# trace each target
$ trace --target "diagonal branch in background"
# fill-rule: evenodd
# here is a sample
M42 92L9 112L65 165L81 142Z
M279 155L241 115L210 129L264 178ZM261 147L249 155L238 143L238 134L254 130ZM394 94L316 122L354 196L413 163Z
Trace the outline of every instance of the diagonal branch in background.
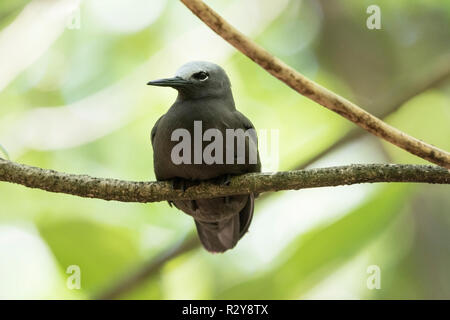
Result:
M376 105L384 106L383 109L387 111L380 115L380 118L383 119L389 116L399 109L400 107L413 98L428 90L438 86L449 80L450 74L450 54L445 54L434 63L427 65L427 72L419 77L419 80L415 80L414 83L409 85L405 90L401 90L403 93L397 96L384 98L382 102L377 102ZM297 169L304 169L321 158L342 146L364 136L367 132L358 127L353 127L353 128L327 148L312 157L300 165L295 168Z
M232 26L208 6L200 0L179 0L185 5L200 19L219 35L236 48L271 74L304 96L335 112L371 133L413 154L443 167L450 169L450 153L419 140L391 126L344 98L332 92L307 78L290 67L251 40Z
M197 185L189 187L184 191L173 188L171 182L167 181L151 182L138 182L63 173L20 164L5 160L0 158L0 181L20 184L27 187L40 189L51 192L68 194L82 197L125 202L136 202L145 203L169 200L180 200L203 199L242 194L287 190L357 184L362 183L391 182L408 182L442 184L450 184L450 171L441 167L428 165L409 165L375 164L351 165L316 169L300 170L270 173L249 173L231 178L229 185L220 185L210 182L203 182Z

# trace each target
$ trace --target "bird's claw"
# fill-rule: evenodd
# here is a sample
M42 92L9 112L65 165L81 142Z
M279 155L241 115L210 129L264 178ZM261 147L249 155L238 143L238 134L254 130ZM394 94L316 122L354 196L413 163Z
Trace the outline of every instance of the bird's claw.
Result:
M219 185L222 185L229 186L231 182L231 177L233 176L229 174L225 174L217 178L216 180Z
M222 185L229 186L231 182L231 177L233 177L229 174L224 174L226 175L221 176L216 179L216 182L220 185ZM224 197L224 203L226 204L230 204L230 200L231 200L229 196L225 196L227 197Z
M174 178L171 180L172 188L175 190L183 190L181 191L185 192L187 188L186 180L181 178Z

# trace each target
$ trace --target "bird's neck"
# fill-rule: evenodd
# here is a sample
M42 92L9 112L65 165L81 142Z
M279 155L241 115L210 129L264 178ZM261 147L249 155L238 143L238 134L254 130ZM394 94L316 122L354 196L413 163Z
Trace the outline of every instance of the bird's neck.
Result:
M225 94L221 94L213 95L215 94L210 94L206 96L198 95L194 95L184 92L179 91L177 96L176 103L180 103L187 102L202 104L203 103L208 104L216 102L214 101L220 102L221 105L226 105L230 110L235 110L235 105L231 90Z

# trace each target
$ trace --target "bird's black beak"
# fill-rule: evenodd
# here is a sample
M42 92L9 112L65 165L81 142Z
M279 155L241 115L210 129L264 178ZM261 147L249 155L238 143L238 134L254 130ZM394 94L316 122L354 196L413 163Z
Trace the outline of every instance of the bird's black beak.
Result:
M159 86L166 87L178 88L183 87L189 84L190 82L180 77L172 77L174 78L170 78L160 79L148 82L147 85Z

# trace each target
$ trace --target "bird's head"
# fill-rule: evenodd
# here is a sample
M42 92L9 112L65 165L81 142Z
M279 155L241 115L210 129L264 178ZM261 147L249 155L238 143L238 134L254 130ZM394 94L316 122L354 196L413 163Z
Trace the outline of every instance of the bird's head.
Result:
M179 93L179 98L186 99L196 99L210 97L223 97L231 94L231 86L230 81L224 70L219 66L213 63L202 61L194 61L181 66L176 73L175 77L156 80L148 82L147 85L170 87L176 89Z

